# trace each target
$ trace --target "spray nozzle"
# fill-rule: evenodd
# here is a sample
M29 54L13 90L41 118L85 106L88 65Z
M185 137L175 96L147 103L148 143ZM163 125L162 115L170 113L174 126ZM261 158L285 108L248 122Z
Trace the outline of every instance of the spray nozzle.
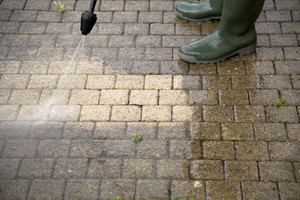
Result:
M98 0L91 0L90 6L88 11L84 11L82 14L81 19L81 27L80 29L83 35L86 35L91 32L92 29L96 22L97 18L96 14L93 13L95 8L96 2Z

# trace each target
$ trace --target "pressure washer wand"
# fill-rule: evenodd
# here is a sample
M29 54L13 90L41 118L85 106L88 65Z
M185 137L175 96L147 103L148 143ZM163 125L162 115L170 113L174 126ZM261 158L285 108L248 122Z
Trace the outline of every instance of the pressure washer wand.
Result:
M94 13L94 11L97 0L91 0L89 8L89 12L92 13Z
M81 19L81 25L80 29L83 35L86 35L90 33L92 29L96 22L97 18L96 14L94 14L94 11L97 0L91 0L90 4L89 9L88 11L84 11L82 14Z

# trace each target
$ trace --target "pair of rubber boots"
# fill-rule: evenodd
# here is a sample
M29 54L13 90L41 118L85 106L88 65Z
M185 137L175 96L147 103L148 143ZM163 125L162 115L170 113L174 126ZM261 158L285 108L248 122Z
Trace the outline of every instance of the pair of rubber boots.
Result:
M202 39L183 46L179 50L179 57L187 62L204 64L221 62L230 57L236 55L247 55L255 52L257 39L255 27L255 23L261 12L265 0L204 0L200 2L182 2L178 3L175 9L175 12L178 17L192 21L206 21L214 19L222 19L214 32Z

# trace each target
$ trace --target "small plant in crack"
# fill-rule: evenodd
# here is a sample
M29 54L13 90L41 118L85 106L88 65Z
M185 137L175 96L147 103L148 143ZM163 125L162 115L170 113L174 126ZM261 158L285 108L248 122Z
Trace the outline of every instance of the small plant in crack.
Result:
M281 107L289 105L281 98L278 98L273 105L277 107Z
M120 196L115 196L110 199L112 200L120 200Z
M143 140L142 136L136 135L132 138L132 139L133 142L137 143L142 141Z
M66 9L66 0L62 0L62 1L59 0L58 2L56 1L53 2L59 9L60 12L64 12Z

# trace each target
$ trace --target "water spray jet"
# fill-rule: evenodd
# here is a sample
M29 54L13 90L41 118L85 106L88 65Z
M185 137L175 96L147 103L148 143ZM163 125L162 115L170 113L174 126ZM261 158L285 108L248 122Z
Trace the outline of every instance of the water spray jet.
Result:
M81 27L80 29L83 35L86 35L90 33L92 29L96 22L97 18L96 14L94 14L94 11L97 0L91 0L90 4L89 9L88 11L84 11L82 14L81 19Z

